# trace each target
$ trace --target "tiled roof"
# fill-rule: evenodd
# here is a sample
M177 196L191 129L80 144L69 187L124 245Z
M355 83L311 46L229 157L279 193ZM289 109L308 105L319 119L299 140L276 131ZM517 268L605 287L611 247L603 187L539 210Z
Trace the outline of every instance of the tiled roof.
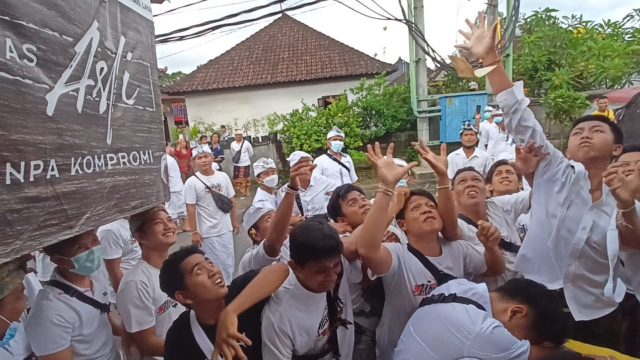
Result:
M338 41L320 32L285 14L223 54L201 66L165 91L170 94L210 91L214 90L306 81L314 80L374 75L393 70L393 65L378 60Z

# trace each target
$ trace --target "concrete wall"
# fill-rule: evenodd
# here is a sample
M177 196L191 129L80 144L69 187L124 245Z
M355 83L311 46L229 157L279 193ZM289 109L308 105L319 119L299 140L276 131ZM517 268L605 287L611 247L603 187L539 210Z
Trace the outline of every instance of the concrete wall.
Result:
M230 90L223 90L209 93L185 95L190 122L205 122L220 125L230 125L241 127L253 119L260 119L275 112L280 113L287 113L301 106L301 102L316 104L319 97L331 95L338 95L359 83L359 78L349 80L339 80L328 82L304 83L304 84ZM261 135L267 133L264 131L249 129L248 135Z

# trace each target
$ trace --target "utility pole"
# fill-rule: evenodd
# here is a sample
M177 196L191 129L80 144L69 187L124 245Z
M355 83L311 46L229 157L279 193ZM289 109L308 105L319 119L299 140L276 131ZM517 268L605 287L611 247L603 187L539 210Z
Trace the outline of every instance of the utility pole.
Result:
M417 118L417 125L418 139L427 143L430 141L429 130L429 117L424 116L429 106L426 99L428 92L428 80L426 56L421 47L416 45L414 39L410 37L410 77L413 104L414 113ZM409 16L420 30L425 33L424 0L407 0Z
M486 12L487 26L490 27L497 21L499 17L498 10L498 0L488 0L487 5ZM492 90L488 79L486 79L486 89L487 93L492 94Z
M515 40L515 35L513 40L506 50L504 55L505 67L507 73L510 79L513 80L513 43ZM507 0L507 18L511 20L512 18L510 15L513 10L514 4L514 0ZM505 24L505 28L508 26L513 26L514 28L518 24Z

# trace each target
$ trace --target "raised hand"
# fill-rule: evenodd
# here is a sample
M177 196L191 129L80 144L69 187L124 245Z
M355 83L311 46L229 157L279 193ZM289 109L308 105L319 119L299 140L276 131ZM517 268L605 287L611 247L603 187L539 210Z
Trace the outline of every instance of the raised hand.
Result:
M484 246L486 248L490 248L497 247L500 241L501 234L497 227L490 223L485 221L480 220L478 223L478 227L477 236L479 240Z
M487 29L485 12L479 12L477 20L478 25L476 25L468 19L465 20L470 30L469 33L459 29L460 34L467 40L464 44L454 46L457 48L470 52L473 56L486 62L485 60L493 61L498 59L497 50L497 35L496 37L497 22L491 25L491 28Z
M421 158L429 164L438 177L448 177L447 171L448 167L447 150L447 145L444 143L441 144L440 155L437 155L428 147L421 141L419 143L417 142L412 143L413 148L420 154Z
M394 194L390 200L389 209L388 213L391 218L395 218L395 217L400 211L404 206L410 195L411 191L409 188L402 187L394 189Z
M638 164L632 173L625 176L624 173L624 165L617 163L612 163L603 174L604 182L609 188L617 202L619 210L624 210L631 207L635 204L636 199L640 198L640 164Z
M236 315L228 312L229 311L223 311L220 316L218 321L216 335L215 350L211 358L217 360L221 358L228 360L237 359L246 360L247 358L241 348L242 345L250 345L252 344L250 340L242 334L237 331L238 325L238 320Z
M529 175L535 172L541 160L550 154L543 151L543 145L537 145L534 143L529 143L525 146L517 146L515 151L516 155L515 163L516 171L521 175Z
M415 161L404 167L400 167L395 164L393 160L393 153L394 145L393 143L389 144L386 152L386 156L383 155L380 148L380 145L377 141L374 146L367 145L367 157L368 159L376 170L379 182L383 185L392 190L399 181L413 168L418 165Z
M308 161L302 161L290 168L290 178L289 183L296 188L300 186L298 177L308 175L310 176L314 169L317 166Z

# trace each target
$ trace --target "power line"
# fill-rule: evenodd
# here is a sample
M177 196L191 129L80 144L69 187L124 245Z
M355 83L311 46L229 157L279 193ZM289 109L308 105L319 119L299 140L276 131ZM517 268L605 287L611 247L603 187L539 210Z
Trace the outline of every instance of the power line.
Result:
M247 3L259 1L260 0L242 0L244 1L239 1L231 3L215 5L214 6L210 6L194 9L180 10L182 11L173 12L168 15L174 15L191 12L198 11L213 9L227 7ZM159 15L157 16L161 15L163 14L157 14Z
M156 44L166 43L191 39L201 37L216 30L230 26L241 25L277 15L287 13L285 12L305 8L328 0L315 0L310 2L290 7L286 9L272 12L253 18L234 22L215 25L190 34L173 36L167 36L169 33L156 36ZM235 17L242 13L251 12L256 10L249 9L238 13L234 13L223 18ZM203 24L210 24L221 21L217 19L205 23L192 26L184 29L190 29L196 27L203 26ZM185 31L182 29L171 32L174 33ZM282 0L278 0L270 4L278 3Z
M172 9L166 11L158 14L153 15L153 17L155 17L171 13L177 10L195 5L209 0L200 0L193 3L188 4Z

